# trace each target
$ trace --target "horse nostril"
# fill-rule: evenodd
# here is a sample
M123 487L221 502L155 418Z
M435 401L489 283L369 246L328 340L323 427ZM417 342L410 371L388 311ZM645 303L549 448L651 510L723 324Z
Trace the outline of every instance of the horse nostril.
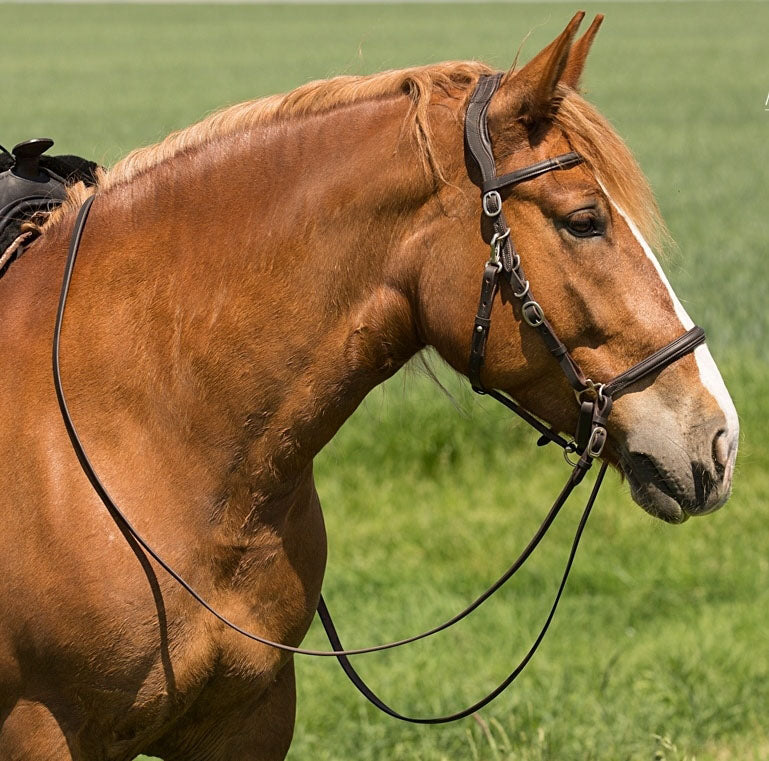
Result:
M725 430L719 430L715 435L712 446L712 456L719 476L723 476L729 457L729 447Z

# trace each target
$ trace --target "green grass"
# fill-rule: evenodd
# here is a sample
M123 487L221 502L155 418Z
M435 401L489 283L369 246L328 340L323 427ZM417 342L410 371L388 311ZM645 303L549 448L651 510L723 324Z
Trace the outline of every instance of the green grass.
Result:
M724 368L744 416L745 436L735 494L728 510L674 529L655 522L631 503L625 487L612 478L591 521L561 609L543 649L513 691L482 713L498 749L495 753L484 728L470 720L455 729L396 727L354 699L342 675L322 663L300 661L300 728L292 757L346 758L460 759L653 759L658 751L667 759L750 758L743 748L737 756L722 755L732 742L761 745L769 696L769 651L766 632L769 566L766 555L767 451L759 442L769 408L765 396L751 397L764 383L766 366L726 364ZM459 608L501 570L535 528L565 474L557 452L534 452L531 433L498 417L495 408L455 389L468 416L459 416L428 382L410 379L408 393L395 384L369 401L324 453L317 469L332 541L326 592L351 645L395 637L431 624ZM401 708L422 713L447 710L470 702L497 681L522 653L547 609L580 508L575 502L521 577L460 630L409 650L364 661L363 671ZM314 630L310 640L321 645L323 636ZM488 473L498 474L488 488Z
M404 726L378 714L360 699L333 662L300 659L298 729L289 758L341 761L475 759L479 761L767 759L769 690L769 477L767 363L767 174L766 53L769 5L731 3L587 4L587 10L608 12L585 77L589 97L613 120L636 152L653 184L680 250L666 264L672 281L695 319L706 327L743 421L743 436L733 499L724 511L674 529L652 520L633 505L624 486L612 477L590 522L562 607L541 651L513 689L475 719L440 728ZM5 145L40 133L56 136L59 148L108 161L228 103L290 88L308 79L455 58L478 57L506 67L529 29L526 57L561 30L573 9L568 5L540 5L444 6L25 7L26 25L52 47L25 47L29 34L7 34L3 47L2 134ZM317 477L331 540L326 592L346 643L352 646L410 634L450 615L500 572L530 535L566 475L558 453L532 449L533 434L499 416L494 405L450 384L461 411L417 372L407 372L374 392L317 460ZM422 714L453 710L475 699L502 677L523 652L548 606L580 508L571 506L523 575L470 621L437 640L358 662L366 675L397 708ZM0 6L0 27L18 27L19 6ZM322 647L322 633L314 626L306 642Z

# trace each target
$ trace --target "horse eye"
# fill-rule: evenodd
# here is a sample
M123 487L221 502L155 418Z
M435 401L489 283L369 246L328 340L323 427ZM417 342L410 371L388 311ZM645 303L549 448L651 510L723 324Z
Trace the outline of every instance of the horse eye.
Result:
M567 230L573 235L577 237L594 237L602 234L598 220L594 213L586 211L579 211L569 216L566 225Z

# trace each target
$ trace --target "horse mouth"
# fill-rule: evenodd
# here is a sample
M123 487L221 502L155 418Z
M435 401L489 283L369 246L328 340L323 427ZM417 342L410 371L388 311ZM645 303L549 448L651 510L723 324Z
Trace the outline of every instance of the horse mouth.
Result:
M623 452L620 460L620 464L630 486L632 499L652 516L670 524L682 524L690 517L679 491L666 473L662 471L654 459L646 454Z

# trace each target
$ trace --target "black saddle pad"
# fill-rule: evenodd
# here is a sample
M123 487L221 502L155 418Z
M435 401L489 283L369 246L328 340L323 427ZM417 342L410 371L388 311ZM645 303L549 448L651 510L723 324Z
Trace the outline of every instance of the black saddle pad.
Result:
M96 181L95 176L98 166L95 162L73 155L60 155L54 156L42 155L40 159L40 166L63 178L67 184L73 184L82 180L87 185L94 185ZM0 150L0 173L10 169L14 162L13 156Z
M96 172L99 167L96 163L75 155L59 155L53 156L41 155L39 161L40 168L63 180L65 185L69 185L82 181L89 185L94 185L96 181ZM46 208L59 204L57 200L47 203L37 203L22 204L14 208L12 215L8 218L0 219L0 257L20 234L22 224L42 208ZM0 150L0 183L2 180L2 173L9 171L14 163L14 158L11 154ZM5 272L10 263L9 259L0 268L0 277ZM17 258L14 253L12 259Z

